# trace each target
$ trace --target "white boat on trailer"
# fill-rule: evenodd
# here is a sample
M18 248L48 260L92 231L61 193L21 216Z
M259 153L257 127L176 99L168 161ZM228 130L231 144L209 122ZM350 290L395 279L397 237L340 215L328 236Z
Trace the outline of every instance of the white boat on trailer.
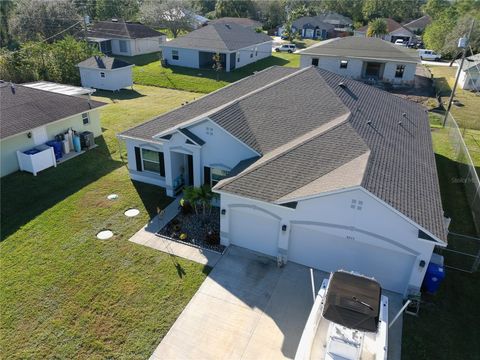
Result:
M358 274L342 271L338 271L331 274L329 279L324 280L316 298L305 327L296 353L295 360L363 360L370 359L383 360L387 359L388 341L388 297L382 294L382 290L378 282L373 279Z

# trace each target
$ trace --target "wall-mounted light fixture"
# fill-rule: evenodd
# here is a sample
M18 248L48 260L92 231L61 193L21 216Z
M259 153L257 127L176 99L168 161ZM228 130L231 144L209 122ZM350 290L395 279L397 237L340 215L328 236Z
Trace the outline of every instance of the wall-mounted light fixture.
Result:
M28 138L32 138L32 132L28 132L27 135Z
M419 265L421 268L425 267L426 263L424 260L421 260L419 264Z
M222 215L225 215L226 213L226 209L222 209L221 212Z
M287 225L283 224L285 225L282 225L282 231L286 231L287 229Z

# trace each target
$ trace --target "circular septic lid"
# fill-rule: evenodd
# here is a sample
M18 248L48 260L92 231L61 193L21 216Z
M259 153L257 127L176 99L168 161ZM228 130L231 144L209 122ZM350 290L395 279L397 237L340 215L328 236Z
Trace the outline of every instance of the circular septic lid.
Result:
M129 217L133 217L138 215L139 214L139 210L134 208L133 208L126 210L124 213L125 216Z
M111 194L107 196L107 199L112 200L118 199L118 195L116 194Z
M106 240L112 237L113 236L113 232L110 230L103 230L96 234L98 239L102 240Z

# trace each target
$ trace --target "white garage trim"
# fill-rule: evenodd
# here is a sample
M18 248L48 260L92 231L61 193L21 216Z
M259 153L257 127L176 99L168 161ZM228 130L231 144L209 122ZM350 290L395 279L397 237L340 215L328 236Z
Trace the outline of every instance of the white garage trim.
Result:
M291 221L292 226L296 224L300 225L304 225L328 227L349 230L353 232L358 232L388 243L394 246L402 249L411 254L417 256L421 253L412 249L412 248L399 243L388 238L375 233L360 229L353 226L348 226L336 224L319 222L307 221L302 221L295 220ZM358 242L362 242L361 240Z

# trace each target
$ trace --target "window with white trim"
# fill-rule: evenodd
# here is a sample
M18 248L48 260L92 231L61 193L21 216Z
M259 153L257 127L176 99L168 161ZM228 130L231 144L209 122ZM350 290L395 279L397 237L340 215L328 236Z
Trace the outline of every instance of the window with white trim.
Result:
M125 53L127 52L127 41L125 40L119 40L119 48L120 52Z
M87 113L82 113L82 120L84 125L86 125L90 123L89 114Z
M225 178L229 175L230 171L225 170L217 168L211 168L211 172L210 173L211 177L210 181L211 187L213 187L220 181Z
M172 50L172 59L175 60L179 60L179 51L177 50Z
M155 173L158 174L160 173L160 164L159 153L155 151L143 148L141 150L143 171L150 171Z
M397 65L395 74L395 78L403 78L405 67L405 65Z
M105 78L106 76L105 72L100 72L100 76L101 78Z

